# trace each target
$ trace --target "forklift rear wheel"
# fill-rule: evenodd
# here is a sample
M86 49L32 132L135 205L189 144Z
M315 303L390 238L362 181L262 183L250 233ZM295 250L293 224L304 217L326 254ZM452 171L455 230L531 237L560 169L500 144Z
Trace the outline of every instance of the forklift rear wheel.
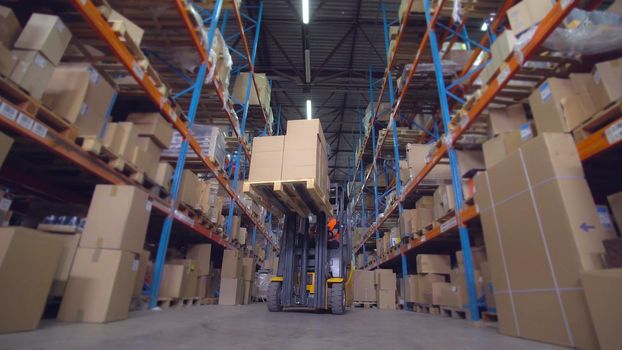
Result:
M345 296L344 287L342 283L333 283L330 288L329 297L331 313L337 315L341 315L345 313L345 304L346 300Z
M271 312L279 312L283 309L281 301L281 294L282 286L281 282L271 282L269 286L267 298L268 310Z

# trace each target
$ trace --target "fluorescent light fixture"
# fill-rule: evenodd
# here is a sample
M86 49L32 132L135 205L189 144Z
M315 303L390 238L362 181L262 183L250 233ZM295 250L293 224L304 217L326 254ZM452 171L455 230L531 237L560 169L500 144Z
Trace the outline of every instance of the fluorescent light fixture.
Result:
M304 24L308 24L309 22L309 0L302 0L302 12L303 22Z
M311 81L311 75L310 56L310 50L305 48L304 53L305 73L305 81L306 83L310 83Z
M312 103L310 99L306 100L306 112L307 120L311 120L312 118Z
M486 21L484 21L481 27L481 31L487 31L488 27L488 22Z

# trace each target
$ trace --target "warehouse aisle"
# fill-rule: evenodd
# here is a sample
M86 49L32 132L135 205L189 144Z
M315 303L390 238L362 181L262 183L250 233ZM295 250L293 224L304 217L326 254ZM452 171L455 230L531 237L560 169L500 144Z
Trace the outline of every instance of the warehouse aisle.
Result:
M17 349L185 349L297 349L355 349L359 350L370 349L529 349L562 349L553 346L500 335L494 330L486 328L477 328L464 321L410 312L398 311L354 309L343 316L324 314L280 313L268 313L264 304L254 304L245 306L200 306L181 309L169 309L156 315L149 311L132 313L129 320L102 325L90 324L69 324L45 320L37 331L0 335L0 350Z

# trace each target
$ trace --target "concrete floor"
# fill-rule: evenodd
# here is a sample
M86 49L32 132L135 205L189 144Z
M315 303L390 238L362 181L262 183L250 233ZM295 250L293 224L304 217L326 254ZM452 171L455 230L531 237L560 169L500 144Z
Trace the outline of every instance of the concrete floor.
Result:
M233 349L237 350L252 349L354 349L358 350L423 349L562 349L553 346L500 335L492 328L477 328L474 324L465 321L412 312L369 309L352 309L343 316L324 314L286 312L282 313L269 313L264 303L244 306L220 306L216 305L188 307L180 309L167 309L161 312L145 311L132 313L129 320L107 324L73 324L44 320L37 331L0 335L0 349L150 349Z

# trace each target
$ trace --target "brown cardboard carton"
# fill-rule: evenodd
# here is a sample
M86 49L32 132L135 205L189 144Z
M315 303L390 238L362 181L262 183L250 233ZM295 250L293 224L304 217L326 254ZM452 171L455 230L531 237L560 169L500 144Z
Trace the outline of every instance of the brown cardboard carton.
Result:
M148 198L148 194L142 190L133 186L97 185L88 212L85 226L80 243L80 247L89 248L117 249L140 253L143 249L151 208Z
M412 222L414 226L413 228L416 232L422 229L426 226L432 223L434 219L433 209L429 208L417 208L412 219Z
M442 294L444 289L451 288L451 284L444 282L433 282L430 286L429 293L425 293L425 299L427 304L438 305L442 305Z
M103 16L110 22L120 22L125 30L128 36L134 43L136 47L140 47L142 39L144 34L144 30L140 27L110 7L108 6L99 6L98 9Z
M253 282L251 281L244 281L243 284L244 284L243 293L242 305L246 305L251 303L252 291Z
M11 74L18 61L18 58L12 51L3 45L5 44L0 43L0 75L8 78Z
M63 296L68 279L81 236L80 234L65 235L65 234L54 235L63 240L63 247L59 263L57 267L52 285L49 294L51 296Z
M433 209L434 207L434 200L433 196L423 196L417 200L415 205L417 210L418 209Z
M250 77L249 73L241 72L235 80L232 92L232 97L242 102L246 100L246 93ZM261 97L261 103L264 107L270 105L270 98L271 90L267 76L263 73L255 73L254 78ZM249 105L257 106L259 103L258 95L252 82L251 83L251 94L249 100ZM289 131L289 126L287 130Z
M622 293L622 269L612 269L608 270L603 270L585 271L581 272L581 279L590 313L598 338L598 342L602 350L614 350L620 347L619 326L622 322L622 310L619 302L619 298Z
M246 244L247 234L247 230L245 227L241 227L238 231L238 237L237 237L239 244L243 245Z
M535 136L535 131L532 123L528 123L520 126L519 129L497 135L497 136L487 141L483 145L483 152L486 168L489 168L496 164L510 154L518 149L521 145Z
M126 319L128 315L129 308L139 262L137 254L120 250L83 248L79 247L76 254L62 302L57 317L58 321L85 322L91 322L100 323Z
M0 167L2 166L11 148L14 141L13 138L12 138L1 132L0 133Z
M377 287L380 283L380 275L383 274L391 274L393 273L391 269L375 269L374 271L373 269L374 275L374 282Z
M374 276L374 272L365 270L355 270L353 273L353 300L356 302L376 302L376 292Z
M431 145L411 144L407 144L406 155L410 172L410 177L414 177L418 175L426 164L426 157L430 151L435 146ZM431 182L447 180L451 178L451 171L448 163L438 163L427 175L424 180L425 181Z
M452 185L445 184L441 184L435 191L433 196L434 200L434 219L438 220L446 216L449 212L455 208L455 201L454 190Z
M85 71L78 71L66 70L61 66L55 68L51 78L46 88L41 101L60 116L71 124L77 120L89 85L89 73Z
M158 185L162 186L164 189L169 190L171 185L171 180L174 170L170 163L166 162L160 162L157 169L155 181Z
M417 268L417 272L420 274L424 273L443 274L448 274L451 272L450 257L449 255L420 254L416 256Z
M161 149L166 149L170 147L173 134L173 129L159 113L132 113L128 115L128 121L133 122L138 130L139 137L140 136L150 137Z
M489 118L488 129L489 139L504 133L519 129L520 126L528 122L524 108L522 104L517 104L501 109L489 109Z
M425 8L423 0L414 0L410 8L410 13L423 13L425 10ZM408 8L409 2L408 0L402 0L399 9L398 14L398 18L400 22L401 23L403 19L406 12L408 12Z
M531 27L534 23L529 13L529 9L526 1L520 1L515 5L507 10L507 17L511 27L514 32L518 34L523 32Z
M197 244L191 246L186 255L188 259L197 260L197 267L198 275L201 276L210 275L211 257L211 244Z
M593 78L589 83L588 88L594 101L595 105L597 111L602 109L610 103L622 98L622 59L617 59L599 63L595 65L593 73L592 72Z
M622 1L618 0L614 0L612 4L608 7L606 11L608 12L617 14L622 15Z
M181 202L185 203L193 208L198 206L200 197L200 191L198 191L200 184L198 177L195 173L188 169L185 169L182 174L179 194L178 198Z
M494 288L492 282L491 276L490 269L487 262L482 262L480 266L481 268L481 274L483 279L483 283L485 302L487 310L492 312L496 312L496 308L494 296Z
M487 261L486 252L484 247L471 247L471 251L473 263L473 267L476 269L480 269L481 263ZM463 252L460 250L456 252L456 259L459 271L463 272L465 271L464 266L464 257Z
M257 137L253 139L252 157L249 172L249 181L277 181L281 180L281 173L283 165L284 146L285 136L267 136L263 137Z
M450 274L450 281L453 287L454 287L453 292L458 294L458 300L463 303L458 307L465 307L469 300L465 273L463 272L452 271ZM483 285L484 281L479 270L474 270L474 274L476 290L476 299L478 300L484 297L484 292Z
M514 32L509 29L505 29L496 39L491 46L492 56L492 67L498 68L505 62L508 57L513 51L517 43L517 40Z
M211 275L206 275L202 276L199 276L197 282L197 290L196 294L199 299L201 299L209 297L208 290L209 292L210 285L210 281L212 277Z
M222 264L221 275L222 278L240 278L241 280L243 270L242 269L242 260L238 250L225 250L224 252Z
M20 24L12 9L4 6L0 6L0 44L4 45L5 47L9 48L13 47L16 40L22 29Z
M488 173L476 178L476 202L479 207L495 293L494 297L502 333L567 346L575 346L579 348L595 348L596 339L579 281L579 271L602 268L602 240L613 235L602 229L589 188L583 177L582 166L571 136L566 134L552 134L544 133L521 147L520 152L516 152L490 169ZM534 315L534 305L542 311ZM538 324L533 322L534 317L538 317Z
M418 289L417 302L424 304L432 304L432 293L433 295L432 286L434 283L445 282L445 276L437 274L428 274L424 275L418 275Z
M529 100L535 123L538 132L570 132L585 120L591 116L591 112L583 103L584 100L580 98L572 83L569 79L549 78L543 83L530 95Z
M145 281L145 277L147 270L147 265L149 264L150 254L148 250L143 249L139 256L139 263L136 275L132 297L138 297L142 294L143 286Z
M35 51L21 50L12 50L12 54L16 56L18 61L11 74L10 79L28 92L32 96L39 99L41 98L49 80L52 76L54 68L53 64L47 60L44 56Z
M253 281L255 276L255 270L256 266L254 258L242 258L242 279L245 281Z
M242 279L238 278L221 278L220 284L219 303L221 305L236 305L240 303L239 295L242 294L241 291L243 289L244 283Z
M608 196L607 198L613 217L615 221L618 226L618 228L622 230L622 192L619 192Z
M160 284L159 297L163 297L178 298L182 295L182 288L184 276L184 272L185 268L183 264L165 264L162 271L162 276Z
M408 302L418 302L417 300L418 288L418 276L416 275L409 275L406 280L406 284L405 301Z
M0 333L23 331L36 329L43 312L47 298L63 248L63 240L57 236L23 227L6 227L0 229L0 292Z
M394 310L396 309L396 292L395 288L393 289L387 289L389 290L382 289L377 291L377 301L379 309Z
M36 50L46 57L53 65L58 65L70 41L72 36L70 32L66 27L59 17L50 15L34 13L31 16L14 45L16 49Z
M102 144L106 146L115 154L126 160L131 159L138 137L137 130L131 122L116 122L114 123L107 123L106 129L102 143Z
M585 109L586 119L594 114L599 111L596 107L596 103L592 97L593 92L590 89L593 82L593 78L592 74L588 73L573 73L569 75L569 77L571 82L584 109Z
M460 292L459 288L454 285L448 284L444 284L441 286L437 286L438 289L440 289L440 305L445 306L456 308L462 308L467 303L462 299L462 295Z
M157 172L159 164L160 156L161 151L157 144L147 137L138 137L131 159L131 162L136 165L139 169L144 171L146 176L150 179L155 179L157 176Z
M390 270L383 270L383 272L377 274L377 289L382 290L395 290L397 285L396 282L396 274L394 273Z
M456 150L460 173L462 177L471 177L477 172L485 169L483 152L478 150Z
M197 261L189 259L174 259L169 261L166 265L173 265L182 266L183 270L175 269L169 270L175 272L171 276L171 285L170 293L164 294L163 290L160 291L160 297L186 298L195 297L197 289L198 278ZM164 281L169 281L168 275L165 279L164 274L162 280L162 285L164 285Z

